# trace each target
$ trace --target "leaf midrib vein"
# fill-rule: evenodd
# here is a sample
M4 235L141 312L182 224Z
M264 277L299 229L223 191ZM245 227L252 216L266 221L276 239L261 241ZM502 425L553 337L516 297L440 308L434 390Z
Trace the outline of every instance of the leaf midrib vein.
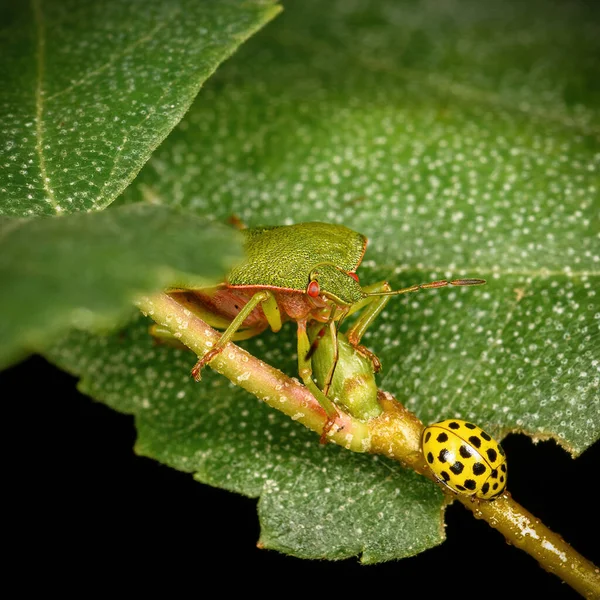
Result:
M53 207L56 212L60 212L60 207L49 184L49 179L46 166L46 162L43 150L44 140L43 114L44 112L44 93L43 86L46 38L45 34L44 19L42 9L42 0L32 0L31 4L35 25L37 41L36 72L35 108L36 138L36 152L38 156L40 172L43 188L46 194L46 201Z
M448 266L414 265L403 265L403 272L411 271L441 273L451 270L457 273L462 273L469 272L476 273L478 277L509 276L542 277L540 278L559 277L575 278L592 277L600 277L600 271L592 270L573 270L551 269L543 267L536 269L516 269L499 267L497 268L492 267L462 266L452 268ZM374 267L379 270L384 270L394 274L397 265L375 264Z

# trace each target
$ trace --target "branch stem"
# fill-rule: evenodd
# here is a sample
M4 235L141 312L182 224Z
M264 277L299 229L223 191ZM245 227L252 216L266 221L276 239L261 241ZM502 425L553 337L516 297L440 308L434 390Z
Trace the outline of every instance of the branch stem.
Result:
M507 542L523 550L536 559L542 568L555 574L586 598L600 598L600 569L580 554L559 536L544 525L541 521L512 499L510 493L506 492L493 501L480 500L476 498L452 494L445 486L438 483L428 467L420 449L420 442L423 424L390 395L382 392L379 399L385 411L381 416L369 422L371 430L371 452L380 453L399 461L438 484L450 499L460 501L476 518L484 520L503 535Z
M210 367L272 407L280 411L321 435L328 420L326 412L308 390L296 380L289 377L277 369L261 361L233 343L228 343L223 350L210 363ZM158 324L169 329L177 340L192 350L200 357L213 347L222 335L213 329L196 315L169 295L162 293L151 297L140 297L136 304L144 314L151 317ZM367 425L344 413L340 413L327 434L327 439L347 449L358 452L367 452L370 447L370 434Z
M555 574L586 598L600 598L600 569L586 559L514 500L508 492L491 502L453 494L439 484L451 500L458 500L478 518L484 520L503 535L510 544L520 548L535 558L544 569ZM365 423L341 412L327 434L326 439L352 451L382 454L401 463L437 483L422 455L420 443L423 423L388 393L379 392L379 400L384 410L383 414ZM328 420L323 408L303 385L230 342L209 364L212 368L274 408L286 414L321 435ZM140 310L160 325L168 328L176 338L200 356L216 344L221 335L169 295L162 293L151 297L141 297L137 303Z

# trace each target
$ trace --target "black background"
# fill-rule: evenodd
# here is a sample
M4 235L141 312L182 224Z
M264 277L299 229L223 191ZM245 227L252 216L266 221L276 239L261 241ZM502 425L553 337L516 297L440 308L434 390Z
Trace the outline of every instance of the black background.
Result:
M312 594L353 593L363 584L376 591L380 585L397 597L412 597L410 590L443 591L443 598L464 597L497 598L512 594L518 597L580 598L578 594L520 550L508 545L502 536L457 503L447 508L447 542L415 557L379 565L363 566L355 558L336 562L303 560L256 548L259 531L255 500L194 482L191 476L132 453L135 436L133 418L117 413L77 392L75 379L35 356L0 374L6 461L4 547L10 549L6 573L19 578L22 569L41 581L62 583L74 577L111 584L112 578L139 582L174 576L194 586L219 585L221 590L235 586L256 591L275 582L280 592L306 590ZM534 444L524 435L509 435L503 442L509 465L509 488L514 498L587 557L600 566L597 481L600 462L599 442L575 460L553 442Z

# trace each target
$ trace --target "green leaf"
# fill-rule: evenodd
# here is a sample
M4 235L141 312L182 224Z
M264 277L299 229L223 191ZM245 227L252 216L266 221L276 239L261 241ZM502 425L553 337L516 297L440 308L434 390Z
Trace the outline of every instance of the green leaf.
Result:
M0 147L0 214L19 216L60 213L105 208L128 185L156 147L183 116L201 86L223 60L279 10L270 0L169 0L84 2L77 0L34 0L24 3L5 3L0 10L0 49L3 59L0 65L0 129L3 138Z
M553 436L576 454L600 437L598 299L600 211L600 117L592 75L600 70L591 58L600 47L599 27L566 3L541 12L539 3L510 3L506 11L464 0L459 11L447 12L441 4L434 10L399 3L357 4L353 9L333 8L326 19L316 19L309 3L292 6L217 76L204 95L149 163L125 197L138 199L141 186L191 209L224 215L236 213L250 225L319 220L339 222L368 235L371 242L361 274L363 284L389 278L395 288L445 277L473 276L489 279L487 288L426 292L390 301L386 313L367 340L386 365L381 382L428 422L454 415L477 420L497 434L519 429L540 437ZM573 99L575 81L585 93ZM557 37L571 51L565 54L556 43Z
M139 294L178 285L195 286L220 281L224 273L242 256L240 236L231 228L160 205L131 205L96 213L82 213L59 217L44 217L24 219L0 218L0 313L2 317L0 321L0 365L4 366L22 357L26 352L40 350L57 335L74 326L97 329L110 327L132 314L132 303Z
M364 285L388 278L395 288L440 278L487 277L485 288L431 290L392 299L364 341L384 362L378 385L394 394L426 422L453 416L471 419L500 438L510 431L523 431L537 438L553 437L576 455L600 437L598 249L599 217L600 117L598 98L600 32L591 7L565 2L388 2L321 3L306 1L287 3L284 16L256 37L208 83L201 99L150 160L123 200L132 201L151 195L224 220L233 213L251 226L318 220L342 223L369 236L371 243L359 274ZM137 392L141 375L120 365L110 381L98 370L114 353L111 340L73 338L47 355L64 367L85 377L84 390L118 409L138 414L140 452L195 473L200 480L253 495L261 494L262 543L302 556L334 558L361 551L369 562L407 555L441 541L439 517L441 498L434 485L427 484L427 500L411 494L412 474L386 463L319 446L315 437L275 414L256 422L264 408L216 377L193 388L214 415L178 422L178 394L187 395L193 356L175 359L171 350L157 349L149 372L155 380L170 379L150 397ZM244 343L251 352L293 374L293 325L283 332ZM343 529L334 517L345 499L360 500L371 489L370 506L389 506L376 513L362 505L346 528L362 531L355 544L335 541ZM361 460L376 472L377 486L356 475ZM134 395L147 402L153 420L130 403ZM287 447L298 439L305 440L301 461ZM382 513L397 526L388 528L373 517ZM327 457L325 478L313 471ZM254 487L236 483L255 474ZM224 441L221 424L230 434ZM300 523L297 514L311 515ZM197 451L201 439L207 451Z
M314 434L263 404L240 388L207 369L201 383L195 383L189 373L196 359L192 353L155 345L148 333L148 320L141 318L119 334L101 338L75 332L49 350L48 355L63 368L82 377L79 389L121 411L135 415L138 433L137 452L194 475L200 481L253 497L260 496L259 513L262 527L260 544L302 557L340 559L361 553L363 562L375 562L415 554L441 542L444 536L440 521L440 492L425 479L385 458L352 453L333 445L322 446ZM281 334L268 334L252 343L256 352L273 359L279 354L278 366L291 373L297 368L293 354L295 327L285 327ZM277 346L275 352L265 353L265 348Z

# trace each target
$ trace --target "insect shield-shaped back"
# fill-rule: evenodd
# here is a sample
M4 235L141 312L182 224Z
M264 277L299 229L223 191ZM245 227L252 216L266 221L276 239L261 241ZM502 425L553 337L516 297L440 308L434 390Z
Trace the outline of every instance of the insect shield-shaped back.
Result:
M264 288L296 291L305 293L311 273L317 265L326 264L333 265L342 273L354 271L360 263L365 252L367 241L365 236L343 226L324 223L313 222L286 226L265 227L243 230L245 238L244 248L246 259L228 273L227 282L233 286L250 286ZM318 284L324 290L329 283ZM338 280L337 274L333 274L334 281Z
M487 433L472 423L458 419L449 419L429 426L423 431L422 446L423 453L430 468L439 480L456 493L464 495L473 495L478 498L490 500L502 493L506 486L507 465L504 452L500 445Z

